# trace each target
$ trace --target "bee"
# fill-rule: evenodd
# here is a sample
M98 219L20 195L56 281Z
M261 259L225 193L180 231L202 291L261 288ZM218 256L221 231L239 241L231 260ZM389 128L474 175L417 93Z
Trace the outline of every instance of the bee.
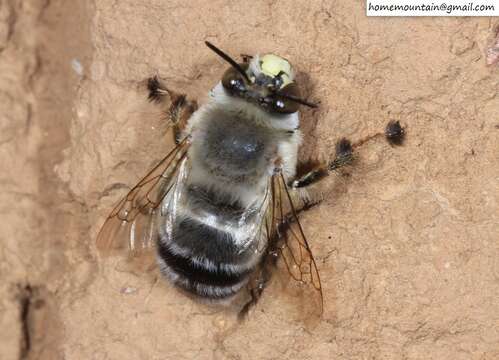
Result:
M291 277L314 294L314 307L322 314L323 298L319 272L304 231L298 218L298 213L310 204L312 198L301 196L303 189L313 186L330 173L353 159L350 141L342 140L337 147L337 156L330 164L322 165L301 176L297 175L297 154L302 141L299 114L299 106L316 107L316 105L302 98L293 68L288 60L274 54L247 56L239 63L208 41L207 46L230 65L223 75L221 80L211 91L207 103L198 108L184 96L169 90L157 76L148 80L149 100L160 103L170 100L168 115L174 135L175 146L116 206L106 220L97 238L97 247L102 254L110 254L125 237L131 255L154 247L160 272L181 290L198 298L218 303L230 302L246 287L250 296L242 308L242 313L256 303L269 279L269 268L281 258Z

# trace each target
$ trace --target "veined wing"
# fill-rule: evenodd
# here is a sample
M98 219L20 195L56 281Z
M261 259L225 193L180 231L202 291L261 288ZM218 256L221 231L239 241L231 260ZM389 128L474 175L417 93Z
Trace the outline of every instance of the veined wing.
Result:
M185 161L190 143L187 136L172 150L136 185L130 191L115 207L108 216L97 237L96 245L100 253L106 256L122 248L124 244L128 242L128 249L132 255L136 255L153 246L157 232L156 211L163 200L174 186L176 177L181 164Z
M292 279L295 280L294 284L287 284L287 290L299 299L301 310L306 319L321 317L323 310L323 293L319 274L315 260L304 231L298 217L296 208L293 202L293 190L289 188L282 172L278 171L271 179L271 201L266 223L270 225L269 251L277 256L281 260Z

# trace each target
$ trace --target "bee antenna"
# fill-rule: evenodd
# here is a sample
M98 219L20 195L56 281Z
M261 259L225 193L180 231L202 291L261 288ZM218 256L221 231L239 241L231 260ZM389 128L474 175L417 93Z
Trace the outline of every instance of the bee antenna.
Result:
M296 97L291 95L279 94L279 97L281 97L291 101L296 102L303 105L307 106L311 108L317 108L318 106L318 105L307 101Z
M242 75L248 83L252 83L251 82L248 76L241 66L228 55L211 43L207 41L205 41L206 46L207 46L218 55L226 61Z

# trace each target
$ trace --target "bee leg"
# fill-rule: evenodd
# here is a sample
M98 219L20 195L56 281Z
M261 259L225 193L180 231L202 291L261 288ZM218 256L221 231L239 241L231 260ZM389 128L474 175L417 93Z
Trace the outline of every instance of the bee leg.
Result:
M148 97L149 101L156 103L162 103L171 99L172 95L171 91L167 89L163 82L161 81L159 77L155 75L155 76L151 77L147 79L147 83Z
M239 312L238 317L241 321L247 316L251 308L255 306L260 298L262 294L266 284L264 282L258 281L261 279L256 279L250 282L247 286L247 288L250 298L243 306Z
M175 98L170 107L168 111L169 118L173 125L173 134L175 143L178 145L182 139L182 133L186 126L189 118L197 108L197 103L193 101L189 101L186 96L182 94Z
M343 137L336 145L336 154L334 159L328 164L321 164L291 182L291 187L295 189L306 187L328 176L330 172L338 170L343 167L352 163L354 158L353 155L353 147L350 141Z
M323 186L321 181L328 177L332 173L336 172L342 168L353 163L355 159L354 150L360 147L370 141L383 136L392 145L402 145L405 135L405 129L401 126L399 121L389 121L384 132L380 132L373 134L361 139L355 143L351 143L348 139L342 138L336 145L336 152L335 157L331 162L320 164L316 166L306 173L299 175L288 184L295 193L293 197L298 198L297 203L299 204L298 208L303 209L319 203L324 197L324 192L327 192L327 186ZM305 190L302 194L296 195L301 190ZM318 182L322 186L317 186Z
M187 121L195 110L197 109L197 105L195 101L191 101L187 99L186 95L178 93L167 88L164 83L160 80L158 76L153 76L147 80L148 98L151 102L156 103L163 106L169 122L172 122L174 142L178 145L181 139L181 134L187 123Z
M248 291L250 299L244 304L242 308L239 312L238 316L240 320L244 319L247 315L251 308L255 306L258 302L263 292L268 284L271 277L271 273L277 262L278 255L276 251L270 250L265 256L256 274L250 280L247 286Z

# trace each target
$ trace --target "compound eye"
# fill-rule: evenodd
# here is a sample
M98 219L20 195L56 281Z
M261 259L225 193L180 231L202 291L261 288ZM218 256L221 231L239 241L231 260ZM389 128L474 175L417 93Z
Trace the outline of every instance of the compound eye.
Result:
M246 85L244 80L241 74L237 70L233 68L228 68L225 72L222 78L222 84L224 88L233 94L239 94L246 91ZM248 64L241 64L241 67L246 70Z
M299 103L295 101L290 100L285 97L281 96L281 95L294 97L299 99L300 93L298 87L295 83L290 83L282 88L282 89L275 93L272 100L271 105L273 111L284 114L290 114L298 111L299 107Z

